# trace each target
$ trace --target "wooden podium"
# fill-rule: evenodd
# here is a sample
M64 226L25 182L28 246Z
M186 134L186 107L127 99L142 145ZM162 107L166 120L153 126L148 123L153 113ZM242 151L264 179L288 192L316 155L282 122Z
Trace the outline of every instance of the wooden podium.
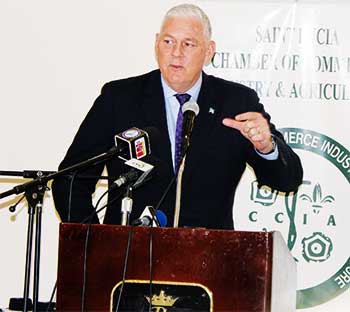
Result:
M253 232L195 229L152 228L103 225L92 225L90 229L86 255L85 292L85 311L112 311L120 292L126 250L130 231L132 231L126 276L119 311L148 311L149 301L152 294L152 311L193 311L282 312L295 311L296 297L296 265L280 234L276 232ZM57 302L57 311L81 311L82 303L82 292L84 280L84 253L88 226L77 224L61 224L60 229ZM152 287L150 292L150 240L152 244Z

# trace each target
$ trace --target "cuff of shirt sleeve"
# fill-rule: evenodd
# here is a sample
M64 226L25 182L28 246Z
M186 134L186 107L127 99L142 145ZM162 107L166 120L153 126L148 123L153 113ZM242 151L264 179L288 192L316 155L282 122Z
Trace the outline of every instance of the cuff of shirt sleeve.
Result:
M272 139L274 148L270 153L266 154L261 153L257 150L255 149L258 155L267 160L274 160L278 159L279 154L278 149L278 147L273 136L272 135Z

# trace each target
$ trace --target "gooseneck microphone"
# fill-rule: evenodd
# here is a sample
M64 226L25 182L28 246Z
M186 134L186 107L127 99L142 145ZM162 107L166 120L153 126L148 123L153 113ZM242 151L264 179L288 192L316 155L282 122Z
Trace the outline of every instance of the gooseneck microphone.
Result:
M176 176L177 180L176 191L176 195L174 215L174 220L173 225L176 229L178 227L179 223L181 204L182 180L182 176L184 171L186 154L190 145L190 139L194 125L194 121L199 112L199 108L198 104L194 101L190 101L185 103L182 107L183 117L182 139L181 154L181 160L179 168Z
M183 116L183 120L182 141L182 158L185 155L188 148L190 144L190 139L191 135L194 125L194 121L200 110L198 104L194 101L189 101L185 103L184 103L182 107Z
M184 116L183 122L183 126L182 139L183 137L182 146L182 158L184 158L189 147L191 134L194 126L195 117L199 114L199 107L197 103L193 101L190 101L182 105L182 109ZM173 226L178 228L180 210L181 186L181 182L182 172L184 168L184 161L182 161L180 167L179 172L176 172L172 179L171 179L162 195L156 205L154 210L158 211L165 199L169 193L173 184L178 182L177 189L176 194L177 192L176 200Z

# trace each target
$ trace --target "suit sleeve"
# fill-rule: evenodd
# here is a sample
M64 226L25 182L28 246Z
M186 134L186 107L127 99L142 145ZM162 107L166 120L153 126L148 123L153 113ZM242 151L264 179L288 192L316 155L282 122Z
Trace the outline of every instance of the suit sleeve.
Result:
M80 126L78 131L62 162L59 166L60 170L105 152L112 146L114 132L112 118L113 120L113 105L112 97L107 84L103 88L100 95L95 102ZM92 194L94 193L97 181L103 170L103 164L101 164L69 176L59 178L52 182L52 191L56 209L60 216L62 222L81 222L86 218L92 215L92 223L98 223L98 216L92 214L94 209L92 202Z
M253 90L249 97L248 101L249 111L256 111L262 113L269 123L271 132L274 136L275 141L278 147L279 155L276 160L268 160L258 155L251 144L248 148L248 163L253 168L258 181L259 185L265 185L277 190L284 192L289 192L296 191L298 187L302 182L303 174L302 164L298 156L288 145L281 134L270 121L270 116L265 111L263 105L259 103L259 99Z

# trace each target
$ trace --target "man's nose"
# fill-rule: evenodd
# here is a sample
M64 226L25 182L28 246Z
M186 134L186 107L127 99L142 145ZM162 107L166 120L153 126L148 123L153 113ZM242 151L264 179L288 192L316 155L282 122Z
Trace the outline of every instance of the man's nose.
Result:
M181 43L176 43L178 44L174 45L172 52L173 56L180 57L178 56L183 56L183 49Z

